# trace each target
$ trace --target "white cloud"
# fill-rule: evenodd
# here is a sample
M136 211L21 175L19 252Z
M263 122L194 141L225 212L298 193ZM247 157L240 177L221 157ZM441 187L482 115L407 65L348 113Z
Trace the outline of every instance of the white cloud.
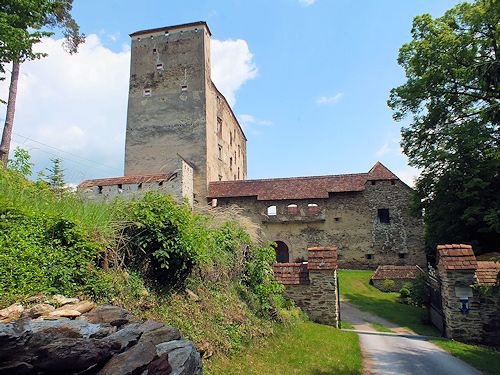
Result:
M211 41L212 79L217 87L224 95L230 104L234 105L236 98L236 93L241 86L247 81L256 77L258 70L253 60L253 56L249 49L247 42L241 39L233 40L226 40L222 41L214 39Z
M299 0L299 2L302 6L307 7L312 5L317 1L315 0Z
M336 95L332 96L321 96L316 99L316 103L319 104L323 105L334 104L338 103L343 96L345 94L341 93L337 93Z
M247 114L238 114L237 116L240 123L245 132L249 132L254 134L258 134L260 133L258 129L256 128L263 126L272 126L274 122L267 120L263 120L255 118L253 115Z
M396 175L404 182L408 185L412 187L414 187L416 178L420 175L420 171L416 168L410 166L406 166L406 167L395 172Z
M87 178L118 176L123 174L123 165L129 74L130 48L127 44L117 53L105 47L98 35L89 35L77 54L69 56L61 47L62 40L46 38L38 46L39 50L48 53L48 57L37 61L26 62L21 67L12 147L21 146L30 150L38 170L46 168L50 163L48 158L62 157L68 183L77 183ZM218 87L230 102L234 103L237 91L246 80L256 77L257 71L246 41L240 40L218 41L212 40L212 58L214 80ZM0 81L0 98L7 98L9 81ZM0 123L5 118L5 106L0 104ZM112 38L104 33L103 38Z

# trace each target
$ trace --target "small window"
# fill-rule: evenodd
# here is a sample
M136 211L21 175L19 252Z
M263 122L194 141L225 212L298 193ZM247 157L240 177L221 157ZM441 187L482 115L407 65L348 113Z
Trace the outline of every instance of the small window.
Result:
M340 222L341 220L341 218L340 217L336 217L334 218L335 222Z
M373 259L373 254L366 254L366 259L371 260Z
M267 209L267 215L270 216L276 216L277 214L277 210L276 206L272 205L274 206L269 206Z
M218 145L218 159L221 160L222 160L222 146L220 145Z
M140 183L138 185L138 190L142 189L143 185L144 184Z
M406 253L399 253L399 259L405 259L406 257Z
M231 130L230 132L230 144L232 147L233 139L233 134Z
M165 36L169 36L169 31L167 31L169 30L165 31Z
M296 215L298 212L298 206L295 204L291 204L287 206L287 210L288 214L292 215Z
M155 48L153 48L153 53L156 54L157 53L157 49Z
M234 180L237 180L237 176L235 174L234 176Z
M151 93L151 89L144 89L143 94L144 97L151 97L152 91Z
M233 164L233 159L234 158L230 157L230 169L232 172Z
M217 117L217 133L220 137L222 134L222 119L219 117Z
M390 218L389 209L378 209L378 217L379 223L385 224L389 224L390 222Z
M241 148L239 144L238 147L238 157L241 157Z
M223 177L222 175L218 175L218 180L221 181L222 181Z
M308 205L308 213L310 214L314 214L318 213L319 209L318 205L313 203L309 204Z
M181 90L182 92L186 92L188 90L188 86L186 85L181 85Z
M98 194L102 194L103 190L103 187L102 186L98 186Z
M163 64L164 63L160 63L156 64L156 69L158 70L162 70L164 69Z
M139 41L141 41L141 38L139 37L136 39Z
M123 193L123 186L122 184L118 184L118 190L119 194Z
M239 166L237 171L238 173L238 181L240 178L240 169Z
M371 185L376 185L376 181L371 181Z
M164 183L164 181L161 181L157 184L161 187L162 187Z
M396 180L391 180L391 185L395 185L396 184Z

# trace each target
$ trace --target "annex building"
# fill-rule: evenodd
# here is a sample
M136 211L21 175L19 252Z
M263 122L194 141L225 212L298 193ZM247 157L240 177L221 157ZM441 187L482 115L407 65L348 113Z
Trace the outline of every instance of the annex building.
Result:
M369 172L341 175L253 180L247 180L246 137L227 101L211 80L210 44L211 33L205 21L141 31L132 34L131 66L126 136L124 176L83 181L77 189L89 199L111 199L119 195L131 197L150 189L157 189L171 194L179 200L215 206L239 205L246 215L261 225L264 238L277 243L277 260L282 263L307 260L308 248L320 246L336 246L338 250L338 266L346 268L375 268L379 265L426 265L422 220L410 214L411 189L381 163L377 162Z

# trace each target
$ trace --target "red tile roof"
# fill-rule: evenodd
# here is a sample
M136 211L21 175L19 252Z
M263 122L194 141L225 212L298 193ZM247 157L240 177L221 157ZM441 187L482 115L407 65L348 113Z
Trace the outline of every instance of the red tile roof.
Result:
M319 198L329 198L329 193L352 192L364 191L366 182L373 180L399 180L397 176L395 175L382 164L378 161L368 173L349 174L337 175L285 178L250 180L227 181L211 182L209 186L208 198L241 197L247 197L256 196L258 200L312 199Z
M471 246L463 244L453 244L449 245L437 245L438 257L438 266L442 266L448 270L475 270L478 264Z
M479 284L488 285L494 285L499 282L500 278L499 279L500 267L500 262L490 261L478 261L477 264L476 277Z
M378 266L374 274L371 279L373 280L377 280L394 279L392 280L401 279L415 279L418 275L419 272L416 266L404 266L386 265Z
M158 182L167 181L173 179L177 176L176 172L168 174L148 175L126 176L110 178L94 179L86 180L82 182L78 185L78 188L86 188L96 186L105 186L123 184L135 184L153 182Z

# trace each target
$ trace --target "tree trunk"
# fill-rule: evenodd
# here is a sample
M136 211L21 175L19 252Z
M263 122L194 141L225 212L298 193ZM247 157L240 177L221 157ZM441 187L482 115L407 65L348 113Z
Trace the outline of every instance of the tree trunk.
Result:
M17 94L17 90L20 66L19 61L14 61L12 67L11 79L10 84L5 123L3 131L2 138L0 145L0 162L2 162L4 166L7 166L9 156L12 133L15 111L16 100Z

